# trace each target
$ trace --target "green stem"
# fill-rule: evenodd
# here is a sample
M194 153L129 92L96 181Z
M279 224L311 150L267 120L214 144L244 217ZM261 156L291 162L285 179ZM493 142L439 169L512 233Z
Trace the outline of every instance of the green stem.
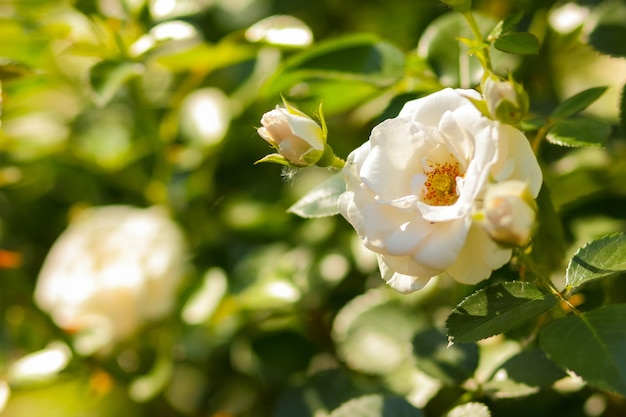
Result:
M466 12L462 13L463 16L468 23L471 31L474 37L478 44L484 44L483 47L477 54L481 63L486 71L493 72L491 62L490 54L489 49L489 45L485 44L484 38L479 27L477 22L470 9Z
M548 121L545 125L540 128L534 138L532 139L531 144L532 149L535 155L538 155L539 149L541 144L543 140L546 136L549 130L552 126L552 122Z
M542 281L545 285L556 298L561 302L567 305L568 309L572 311L575 315L581 315L581 312L559 291L549 279L545 278Z
M478 42L483 42L483 37L479 27L471 11L466 11L468 12L462 13L462 14L468 23L469 25L473 35Z
M536 284L545 288L560 302L565 304L567 308L577 315L582 314L576 308L561 291L559 291L547 275L536 267L536 263L525 254L522 250L518 250L517 254L521 262L538 278L535 282Z
M321 167L330 167L340 169L345 165L345 161L335 155L331 147L327 144L326 144L323 155L321 157L315 164Z
M342 158L335 156L334 156L333 160L330 166L331 167L339 169L342 169L345 165L345 160L342 159Z

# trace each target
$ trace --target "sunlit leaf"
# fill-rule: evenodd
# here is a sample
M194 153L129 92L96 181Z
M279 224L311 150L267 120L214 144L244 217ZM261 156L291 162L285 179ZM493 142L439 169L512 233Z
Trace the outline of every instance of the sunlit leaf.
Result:
M359 80L334 79L320 78L307 81L308 91L311 97L311 107L316 108L321 100L323 104L325 115L331 115L350 110L367 102L381 94L384 90L368 82ZM298 79L299 74L294 74L294 80Z
M540 345L550 358L562 367L572 370L593 386L626 395L626 304L604 306L592 311L580 314L575 314L556 320L545 327L540 334Z
M129 387L129 396L134 400L138 402L144 402L152 398L164 389L171 376L173 368L173 364L170 358L160 357L155 363L153 367L148 374L139 377L132 381Z
M521 32L517 33L510 33L500 36L494 43L495 48L506 53L517 54L538 54L540 46L537 38L532 34L525 32Z
M286 47L301 48L309 46L313 41L313 35L311 29L301 20L289 15L274 15L261 20L250 27L245 32L246 39L251 42L263 42L274 45Z
M345 403L331 413L328 417L422 417L422 412L414 407L403 398L394 396L375 394L353 399Z
M566 118L575 114L583 110L595 101L606 91L608 87L604 86L587 89L580 92L560 103L549 116L553 118Z
M557 120L547 134L548 141L558 145L570 147L603 147L611 132L611 126L603 121L584 118Z
M160 52L156 58L157 62L169 70L175 72L182 72L192 70L199 73L208 73L217 69L231 66L246 61L254 59L256 52L251 44L237 44L226 41L213 45L205 43L200 43L184 49L177 48Z
M94 100L98 105L103 106L107 104L127 81L143 72L143 65L136 63L127 61L115 60L104 60L93 66L90 71L89 78Z
M566 283L569 288L575 288L590 281L626 272L626 233L619 233L613 235L607 236L593 242L579 249L571 259L567 268L566 277Z
M290 86L309 79L325 78L368 82L378 86L388 86L400 79L404 73L404 53L393 45L373 35L349 35L320 43L300 53L293 56L286 62L284 67L265 87L265 91L269 94L276 94L276 91L283 91Z
M448 341L446 335L442 332L436 329L428 329L415 335L413 339L413 352L417 359L416 363L419 369L431 376L449 385L459 385L469 378L472 377L477 366L479 357L477 344L459 344L448 347Z
M556 299L548 292L539 288L532 283L515 281L499 284L476 291L461 302L448 317L446 324L450 341L456 343L472 342L508 331L534 318L553 307L556 303Z
M445 417L491 417L491 413L488 407L484 404L476 402L469 402L455 407L448 412Z
M383 375L396 369L407 361L411 356L411 339L416 330L424 324L424 320L417 317L407 307L389 299L383 286L353 299L340 310L333 323L332 337L337 347L338 356L352 368L365 373Z
M345 183L342 178L341 174L335 174L314 188L308 193L288 209L288 212L298 215L305 218L314 218L318 217L331 216L339 213L337 206L337 199L345 190Z
M489 39L496 39L502 35L511 31L515 28L515 27L521 20L523 16L523 12L519 12L508 16L504 19L498 22L496 26L491 31L488 36Z
M139 415L142 409L140 405L130 399L128 394L122 386L112 383L112 378L104 372L85 372L80 377L74 374L70 377L63 378L52 384L47 384L31 389L16 389L11 392L10 399L2 411L2 416L21 416L32 415L49 416L88 415L100 417L113 417L123 415ZM91 385L92 389L84 390ZM80 395L81 401L77 400Z

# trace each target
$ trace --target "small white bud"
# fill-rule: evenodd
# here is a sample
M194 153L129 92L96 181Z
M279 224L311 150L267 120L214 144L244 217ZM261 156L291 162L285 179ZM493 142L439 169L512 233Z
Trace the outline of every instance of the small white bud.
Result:
M509 246L525 246L530 240L534 226L536 215L536 204L530 193L527 182L518 180L510 180L495 184L487 188L484 203L484 213L483 226L492 238L498 243Z
M257 131L259 135L278 151L278 155L270 155L258 162L277 162L296 167L308 166L314 164L322 157L326 145L325 130L316 122L308 116L286 103L285 108L279 106L263 115L261 119L262 126Z

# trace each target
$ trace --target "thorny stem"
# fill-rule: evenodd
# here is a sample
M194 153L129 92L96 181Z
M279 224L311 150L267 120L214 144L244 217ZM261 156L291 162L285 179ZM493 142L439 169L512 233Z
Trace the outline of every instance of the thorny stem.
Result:
M484 38L481 32L477 22L472 13L470 9L469 11L462 13L463 16L468 23L474 37L478 44L484 44ZM486 45L483 49L478 52L483 59L479 59L481 63L484 67L487 72L492 72L492 68L490 55L488 45Z
M475 38L478 42L483 42L483 38L482 34L474 17L471 11L469 11L462 13L462 14L467 21L473 34Z

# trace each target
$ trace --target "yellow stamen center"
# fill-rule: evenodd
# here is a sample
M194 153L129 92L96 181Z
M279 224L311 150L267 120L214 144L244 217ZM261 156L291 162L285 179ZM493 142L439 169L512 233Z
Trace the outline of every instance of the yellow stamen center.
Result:
M460 172L458 163L452 163L447 162L440 164L432 164L425 174L427 178L425 182L422 198L425 203L435 206L446 206L454 204L458 198L456 186L456 181L457 177L463 177Z

